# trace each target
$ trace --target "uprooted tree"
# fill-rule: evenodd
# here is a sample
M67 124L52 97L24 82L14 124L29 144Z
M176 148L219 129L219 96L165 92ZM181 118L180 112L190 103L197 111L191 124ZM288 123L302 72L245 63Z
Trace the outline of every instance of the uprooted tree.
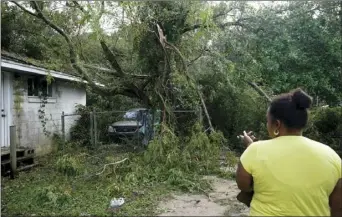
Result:
M246 2L223 2L216 4L201 2L171 1L173 2L67 2L39 2L35 4L26 2L2 2L2 48L17 53L23 53L27 56L66 68L64 71L75 71L84 78L89 80L92 89L102 94L92 94L105 102L113 100L110 96L116 95L115 98L136 99L147 105L161 108L165 106L166 114L172 109L193 109L202 103L200 97L202 94L213 126L222 131L227 138L231 138L231 144L239 144L234 139L236 135L246 128L264 130L265 98L300 86L314 97L316 106L328 104L333 106L341 103L341 31L342 11L340 2L304 2L276 3L261 7L257 11ZM43 19L42 15L62 30L71 43L66 43L66 37L55 30ZM71 65L70 44L74 49L74 55L77 64ZM99 87L95 82L105 85ZM117 97L123 95L129 97Z
M193 108L200 104L203 108L210 127L212 128L211 123L200 88L190 74L187 68L204 53L205 49L193 46L196 57L192 54L186 56L181 53L183 41L189 40L196 34L202 33L201 42L206 45L208 38L204 36L216 28L223 28L242 25L243 17L232 21L224 21L224 17L236 8L223 7L215 11L206 3L198 2L149 2L139 3L133 2L113 3L109 2L79 3L75 1L71 2L58 2L54 3L31 1L27 3L12 2L23 11L55 31L63 38L66 45L66 52L72 67L89 85L93 90L105 95L122 95L137 99L143 104L150 107L154 106L163 107L167 114L171 114L170 110L176 108ZM79 38L87 34L80 34L81 28L90 30L90 34L100 46L105 61L99 61L96 65L87 59L82 52L82 45ZM105 29L101 23L102 17L117 18L118 13L112 12L120 9L121 19L116 22L120 28L113 36L106 34ZM61 18L62 14L70 16L73 23L66 26ZM63 6L67 9L59 12L52 9L58 4ZM120 49L116 45L117 41L123 41ZM116 42L108 44L109 41L113 42L114 37Z

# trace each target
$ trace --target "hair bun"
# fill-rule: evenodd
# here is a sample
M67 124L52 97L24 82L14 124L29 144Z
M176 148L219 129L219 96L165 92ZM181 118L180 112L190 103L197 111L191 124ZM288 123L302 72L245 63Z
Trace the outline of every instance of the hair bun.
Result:
M298 109L307 109L311 107L312 102L312 98L306 93L301 89L299 88L297 89L295 89L292 93L292 100L295 104Z

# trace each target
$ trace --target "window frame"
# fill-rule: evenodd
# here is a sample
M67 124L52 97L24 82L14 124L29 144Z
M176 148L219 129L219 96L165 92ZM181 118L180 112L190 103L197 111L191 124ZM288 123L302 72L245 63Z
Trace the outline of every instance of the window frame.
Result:
M49 85L46 80L46 76L40 75L32 75L27 77L27 83L26 81L27 86L26 88L27 92L28 102L33 103L41 103L41 97L45 95L41 94L43 89L46 89L46 95L47 103L56 103L57 101L55 95L54 86L55 88L55 83L53 80ZM33 86L34 87L32 88L37 90L30 90L30 80L31 82L31 86ZM46 86L45 88L43 87L42 89L42 83L43 83L46 82ZM35 86L39 87L35 88Z

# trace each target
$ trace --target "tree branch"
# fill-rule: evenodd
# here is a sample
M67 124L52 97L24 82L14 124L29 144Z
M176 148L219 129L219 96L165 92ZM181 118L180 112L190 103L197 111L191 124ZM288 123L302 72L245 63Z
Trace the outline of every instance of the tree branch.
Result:
M86 12L82 6L76 1L72 1L74 5L84 13Z
M268 101L269 102L271 102L272 101L270 97L259 87L253 82L246 81L250 86L258 92L261 96L265 97Z
M188 66L192 65L195 61L202 57L205 51L209 51L208 50L207 48L204 48L199 55L200 56L198 56L189 62L187 65Z
M31 1L32 4L37 13L37 17L41 19L43 21L49 26L56 31L62 36L63 36L68 45L70 58L71 63L77 71L81 74L83 74L84 73L82 69L78 66L77 55L75 51L75 49L72 43L70 38L62 29L52 22L43 14L36 1Z
M227 22L219 25L219 27L223 29L224 28L228 27L229 26L239 26L243 27L245 25L240 22L243 21L250 19L248 18L241 18L234 22Z
M96 70L106 72L110 74L117 75L117 71L114 71L110 69L104 68L97 66L90 65L86 64L81 64L86 68L92 69ZM145 79L151 77L148 75L132 74L128 74L126 75L134 78L142 79Z
M35 0L30 2L36 13L33 13L27 10L20 5L15 2L13 2L25 12L29 14L42 20L43 22L56 31L64 38L68 46L69 50L70 62L73 67L88 83L91 87L101 92L107 93L108 95L109 90L117 92L119 92L120 91L116 88L103 90L105 89L101 87L94 82L87 73L79 64L77 55L74 47L69 36L59 27L47 18L43 13Z
M28 10L17 2L15 1L10 1L16 5L25 12L35 17L39 18L38 15Z
M101 42L100 43L102 48L107 59L110 63L113 69L114 68L116 71L118 76L123 77L125 74L122 69L117 60L114 54L108 47L104 40L103 39L99 41Z
M94 90L103 94L110 94L114 95L118 94L130 97L134 97L139 99L143 101L147 104L150 105L151 102L146 94L131 82L124 82L122 86L118 87L107 86L106 88L98 85L93 81L84 68L80 65L76 51L76 50L70 38L70 36L65 33L62 28L61 28L54 23L45 16L35 0L30 2L36 13L33 13L27 10L23 7L15 2L13 2L25 12L31 15L40 19L51 28L58 32L65 40L68 46L69 50L70 61L72 66L88 83ZM110 58L114 58L116 62L115 57L112 53L107 46L103 40L101 44L106 52L105 52ZM114 68L119 72L123 73L120 66L118 65L120 67ZM104 1L101 5L101 11L104 7ZM113 63L113 61L110 62Z
M183 29L183 33L187 33L186 32L194 30L200 28L205 28L209 27L208 25L196 24L192 26L188 26ZM227 15L227 14L235 9L237 9L233 7L231 8L230 8L226 11L221 11L213 15L213 20L216 21L219 17Z
M141 90L144 90L147 86L147 85L153 81L153 77L151 77L145 81L141 86Z
M201 92L198 86L195 81L191 77L188 73L188 71L186 61L184 57L177 47L176 47L167 41L161 29L158 24L157 24L159 35L159 40L162 47L164 49L166 45L172 48L180 57L181 58L184 69L184 74L189 84L194 84L196 93L198 94L198 98L199 97L207 119L209 126L213 132L215 131L212 125L208 111L204 100Z
M100 11L97 17L96 18L97 25L101 26L100 25L100 23L99 22L101 18L105 11L105 6L104 1L101 1L101 4Z
M115 72L104 69L100 69L100 70L110 72L114 74L119 77L121 77L125 76L125 74L122 69L117 60L115 55L109 48L106 43L104 39L101 39L100 42L102 49L107 59L111 65ZM96 18L96 22L98 23L102 16L105 10L104 5L105 7L104 1L102 1L99 15ZM83 12L85 13L84 9L76 2L78 1L73 1L76 6ZM99 69L98 67L97 69Z
M248 18L242 18L244 19L239 19L236 21L232 22L228 22L221 24L218 25L218 27L222 29L227 27L230 26L245 26L240 22L242 21L250 19ZM187 32L195 30L201 28L208 28L212 26L208 25L200 24L196 24L192 26L187 26L181 31L182 33L183 34Z
M117 162L106 164L104 166L102 171L98 173L95 174L98 175L102 174L105 170L107 166L112 165L119 164L124 162L129 159L127 158L126 158L122 160Z
M233 10L237 8L231 7L233 8L231 8L227 11L222 11L214 15L213 16L214 21L215 20L220 17L226 15Z

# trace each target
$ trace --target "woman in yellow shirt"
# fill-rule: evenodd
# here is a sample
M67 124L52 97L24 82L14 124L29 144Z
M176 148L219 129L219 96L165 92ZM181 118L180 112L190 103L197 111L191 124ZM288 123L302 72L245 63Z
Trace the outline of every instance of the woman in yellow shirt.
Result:
M308 110L312 102L312 98L300 89L297 89L292 92L280 95L272 101L267 112L267 128L271 139L263 141L253 142L254 137L244 132L243 139L247 146L247 148L242 155L238 166L236 179L239 189L244 192L254 192L250 207L250 216L342 216L342 197L341 158L330 147L302 136L302 132L306 125L308 120Z

